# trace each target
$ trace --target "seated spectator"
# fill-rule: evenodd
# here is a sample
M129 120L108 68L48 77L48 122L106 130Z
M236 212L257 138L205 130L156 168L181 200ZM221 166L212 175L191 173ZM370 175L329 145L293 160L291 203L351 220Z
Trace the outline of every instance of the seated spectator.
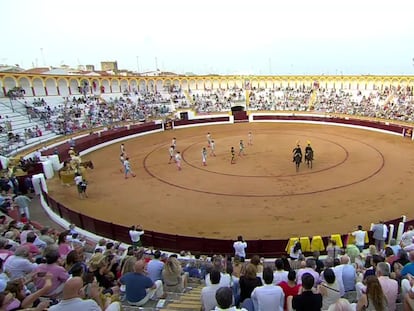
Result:
M350 261L351 263L355 263L356 259L359 257L361 253L358 247L354 244L349 244L346 246L345 253L348 257L349 255Z
M287 298L290 296L294 296L298 295L302 285L298 285L296 281L296 273L293 269L288 272L288 280L287 282L283 281L278 285L282 288L285 297L284 302L284 310L288 310Z
M339 284L336 280L335 274L333 270L330 268L328 268L323 271L323 277L324 281L318 286L318 291L322 296L323 300L323 304L322 308L323 310L327 310L330 305L333 304L341 297L340 292L340 288Z
M95 310L116 311L120 311L120 305L118 301L112 302L110 297L106 297L102 299L99 287L96 282L91 283L84 287L82 278L78 277L73 277L66 282L63 288L63 299L56 305L50 307L48 311L62 311L85 310Z
M314 251L313 253L313 257L315 261L316 266L315 271L319 273L320 274L324 268L324 264L322 260L319 259L320 253L319 251Z
M209 275L210 279L210 285L206 286L202 288L201 295L202 311L206 311L211 310L218 305L215 297L216 293L216 292L220 287L220 271L216 270L212 270Z
M71 245L72 249L75 249L84 247L86 245L86 241L80 238L78 233L74 233L71 235L67 236L67 240Z
M374 255L370 258L370 262L371 266L365 271L364 275L364 279L371 275L375 275L376 271L376 267L379 262L383 262L384 260L384 258L379 255ZM368 261L368 256L367 259Z
M197 267L196 262L195 260L190 260L184 268L183 271L187 273L190 278L196 278L200 279L201 277L201 275L200 271ZM230 265L229 265L229 266L233 267Z
M256 268L257 272L257 276L259 276L261 277L263 270L263 266L262 261L258 255L253 255L251 259L250 260L250 264L253 264Z
M59 296L62 292L64 284L69 277L68 273L59 263L60 256L58 250L56 246L50 246L44 250L44 257L46 262L39 265L34 271L37 275L41 275L52 274L51 282L52 280L52 285L49 291L48 291L43 295L52 298ZM35 284L37 288L43 287L45 281L42 277L35 280Z
M298 284L301 285L302 275L306 273L307 273L311 274L314 278L315 287L319 284L320 280L319 272L318 274L315 270L316 266L315 261L313 258L307 258L305 262L305 268L302 268L298 270L297 274Z
M270 267L266 267L263 271L263 278L265 285L257 287L252 291L251 298L254 306L254 310L283 310L284 304L284 300L285 296L283 291L281 287L273 284L273 272Z
M34 232L32 231L28 233L26 237L26 243L23 243L22 246L24 246L28 247L30 253L33 258L34 258L39 255L40 255L41 251L40 250L34 243L36 239L36 236Z
M255 265L253 265L249 263L248 265L247 263L245 274L241 276L239 280L240 290L240 301L242 304L244 300L248 298L251 298L251 294L254 289L255 288L263 285L261 278L257 276L257 271Z
M340 265L338 265L333 268L337 282L339 284L340 294L342 298L347 292L355 291L356 273L355 267L351 264L349 256L345 255L340 257Z
M388 311L396 311L396 303L399 291L399 286L396 280L390 278L390 269L388 264L384 262L380 262L377 266L376 275L378 279L382 289L386 297L388 304Z
M367 310L371 310L384 311L388 310L388 305L386 296L385 296L378 279L375 275L369 275L366 280L366 291L362 295L360 299L358 300L356 308L357 311Z
M107 240L102 238L102 239L99 240L97 245L95 247L94 252L99 249L102 254L106 249L106 246Z
M71 250L73 251L69 252L66 258L64 266L69 275L73 275L73 270L74 268L78 269L80 265L84 273L85 272L87 271L87 266L83 260L82 255L81 255L79 250Z
M162 272L162 276L164 283L165 290L169 292L176 292L181 293L184 288L184 280L185 276L183 276L183 271L180 262L174 256L170 256L165 264Z
M13 253L10 249L10 245L8 239L4 238L5 237L0 237L0 260L1 258L3 262L4 261L10 256L14 254Z
M59 233L58 242L58 248L60 256L64 259L67 255L72 249L71 245L67 241L67 231L66 231Z
M55 243L55 239L52 233L52 232L49 227L44 227L40 230L40 234L39 239L46 243L46 245L54 245Z
M385 257L385 262L386 262L390 265L397 260L398 260L398 256L395 255L393 249L391 247L387 246L384 251Z
M115 275L111 270L113 266L117 263L117 258L112 255L106 256L101 253L95 253L90 259L88 263L89 267L88 271L94 275L99 286L103 288L103 293L108 293L112 294L117 293L119 289L115 282Z
M241 257L235 256L233 259L233 264L232 262L233 270L233 275L238 278L240 277L242 268L243 267L243 263L240 258Z
M288 304L289 304L288 308L292 308L298 311L306 311L321 310L322 304L323 299L321 294L317 293L317 294L313 293L312 289L315 283L312 275L308 273L304 273L302 277L302 293L296 296L292 297L293 298L288 297Z
M340 298L333 304L331 304L327 310L330 311L353 311L355 310L347 299L341 298Z
M38 299L50 290L52 286L52 280L51 282L52 274L47 274L41 277L44 279L44 285L35 292L31 294L26 295L23 279L17 279L13 281L8 282L4 292L9 292L13 294L14 298L7 306L7 310L13 310L29 308L33 307L34 303L36 303ZM41 302L39 307L41 307L36 310L42 310L49 306L49 301L44 301L46 302ZM40 278L39 276L35 276L36 279Z
M401 248L401 246L397 244L396 239L392 238L391 240L390 238L390 242L389 246L393 251L394 255L396 255L397 256L399 251Z
M335 240L330 240L328 245L326 248L328 258L329 257L334 259L339 258L339 257L342 253L341 248L338 246L337 245Z
M284 270L284 264L282 259L276 259L275 261L275 265L276 269L274 272L273 277L274 275L274 284L277 285L282 282L287 282L288 280L288 271Z
M14 280L19 278L24 277L28 274L34 271L37 266L37 264L33 262L33 260L31 256L28 248L24 246L19 246L13 255L7 258L4 265L4 270L9 274L10 280Z
M220 271L221 273L220 283L220 287L231 287L231 280L229 275L223 272L223 266L222 257L220 256L215 256L213 259L213 265L212 269L215 269ZM206 285L210 285L210 280L209 275L208 273L205 277L205 281Z
M147 274L151 279L154 283L157 280L162 280L162 272L164 267L164 263L160 260L161 256L161 252L158 250L154 251L154 255L153 259L148 262L147 267Z
M244 308L238 309L234 307L231 307L233 303L233 297L232 290L228 287L220 287L216 292L216 297L217 305L214 310L215 311L248 311Z
M120 283L126 286L126 298L127 302L131 305L138 306L143 306L149 299L154 298L159 298L163 296L163 289L162 282L159 280L152 282L150 278L144 275L145 265L145 260L138 260L135 264L134 268L134 272L127 273L120 278Z

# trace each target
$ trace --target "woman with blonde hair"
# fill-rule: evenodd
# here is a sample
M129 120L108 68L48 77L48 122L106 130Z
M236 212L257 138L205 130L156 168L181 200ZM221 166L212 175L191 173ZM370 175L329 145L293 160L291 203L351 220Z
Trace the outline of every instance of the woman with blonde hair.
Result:
M371 275L366 278L366 290L364 294L359 299L356 307L356 311L366 311L370 310L377 311L386 311L388 308L388 303L378 279L376 276Z
M180 293L183 292L185 282L183 278L183 272L181 264L176 257L170 256L164 266L162 273L164 283L164 287L165 291L170 292L176 292Z

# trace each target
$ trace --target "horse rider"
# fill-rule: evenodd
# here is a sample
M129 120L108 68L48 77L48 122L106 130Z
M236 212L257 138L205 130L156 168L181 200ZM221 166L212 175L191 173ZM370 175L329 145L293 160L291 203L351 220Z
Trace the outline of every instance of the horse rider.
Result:
M295 162L295 158L296 154L300 154L300 158L302 163L302 151L299 143L297 143L297 146L293 149L292 154L293 152L293 161L291 162Z
M311 146L310 141L309 142L308 140L307 145L305 149L305 155L310 154L312 155L312 159L310 160L313 160L313 150Z

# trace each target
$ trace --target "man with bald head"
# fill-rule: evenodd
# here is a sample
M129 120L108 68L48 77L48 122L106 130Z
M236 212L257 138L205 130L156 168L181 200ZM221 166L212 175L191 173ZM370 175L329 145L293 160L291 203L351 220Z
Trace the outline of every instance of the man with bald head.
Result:
M121 284L126 286L126 299L130 305L138 306L142 306L150 299L155 298L159 298L163 296L163 285L161 280L157 280L154 282L147 276L145 274L145 266L146 264L144 260L138 260L134 266L134 272L129 272L122 276L119 280Z
M81 277L74 277L67 280L64 286L63 291L63 298L58 304L53 306L48 309L51 311L68 311L77 310L100 311L104 310L107 311L120 311L120 306L118 302L111 303L109 296L104 306L100 295L100 290L98 285L96 282L89 284L84 287L83 281ZM82 299L84 298L92 298L90 299Z

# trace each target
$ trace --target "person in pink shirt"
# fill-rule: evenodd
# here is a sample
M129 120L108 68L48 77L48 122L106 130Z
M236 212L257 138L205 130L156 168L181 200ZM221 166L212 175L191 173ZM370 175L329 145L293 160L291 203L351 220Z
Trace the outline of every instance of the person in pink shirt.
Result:
M46 263L38 265L34 272L37 277L35 281L36 288L43 288L45 280L43 276L47 274L52 274L52 285L50 289L44 296L52 298L56 297L62 293L64 284L69 277L69 275L65 268L58 263L60 256L58 251L55 246L48 246L44 252L44 256L46 260Z
M392 311L396 311L396 301L398 296L399 288L398 282L395 280L390 278L390 268L388 263L381 262L377 264L376 270L376 274L378 278L380 284L388 303L388 309L386 310Z
M36 256L40 255L41 251L40 250L37 246L33 244L36 238L36 236L34 232L29 232L27 235L26 239L26 243L22 244L22 246L27 246L32 257L36 257Z
M60 232L58 239L58 249L59 253L62 258L66 258L66 256L72 249L71 245L66 241L66 238L68 233L69 232L65 231L61 233Z

